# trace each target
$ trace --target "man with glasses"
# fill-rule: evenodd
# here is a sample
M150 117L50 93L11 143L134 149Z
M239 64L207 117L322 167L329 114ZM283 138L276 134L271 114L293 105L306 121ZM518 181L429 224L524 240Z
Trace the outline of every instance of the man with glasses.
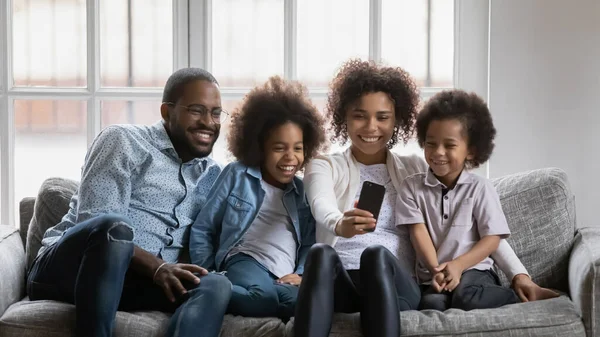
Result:
M110 126L103 130L94 141L85 158L79 189L71 199L69 210L60 223L46 231L41 248L28 274L27 289L31 300L56 300L76 304L76 336L112 336L116 310L160 310L174 313L168 327L167 336L218 336L231 293L231 285L227 278L191 264L179 263L186 254L190 226L206 200L206 196L221 170L209 155L219 135L221 122L228 116L222 108L218 83L211 74L201 69L187 68L176 71L168 80L164 89L161 111L162 120L151 126L126 125Z

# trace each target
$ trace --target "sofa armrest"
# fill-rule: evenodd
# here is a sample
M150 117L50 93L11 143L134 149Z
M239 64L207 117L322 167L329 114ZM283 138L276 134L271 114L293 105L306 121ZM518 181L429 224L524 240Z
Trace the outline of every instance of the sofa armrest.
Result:
M569 264L569 289L571 297L576 306L581 311L587 337L596 336L600 336L600 227L589 227L587 228L581 228L577 230L572 251L571 252Z
M25 253L19 232L15 227L4 225L0 225L0 315L1 317L9 306L23 298L25 294Z

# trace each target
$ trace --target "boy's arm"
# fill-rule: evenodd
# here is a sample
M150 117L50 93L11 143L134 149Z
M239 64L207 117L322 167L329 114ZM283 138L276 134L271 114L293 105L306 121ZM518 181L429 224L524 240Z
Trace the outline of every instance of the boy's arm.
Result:
M216 234L220 232L224 214L227 206L227 199L234 185L234 179L233 164L229 164L221 173L209 192L208 197L191 228L190 233L189 250L192 263L207 269L215 269L215 244L218 245L219 239Z
M489 256L497 249L501 239L499 235L487 235L479 240L468 252L454 259L455 262L459 264L460 267L463 271L476 265L482 261Z
M426 268L430 271L431 275L433 275L437 272L433 269L438 266L439 262L437 257L437 253L428 231L426 225L423 223L419 223L415 224L411 224L409 227L411 241L417 255L420 261L424 263Z
M295 273L302 276L304 269L304 265L309 251L312 246L316 241L315 235L316 225L315 220L311 213L307 218L308 220L306 224L301 224L301 226L306 226L306 230L303 231L302 244L299 250L298 263L296 268Z

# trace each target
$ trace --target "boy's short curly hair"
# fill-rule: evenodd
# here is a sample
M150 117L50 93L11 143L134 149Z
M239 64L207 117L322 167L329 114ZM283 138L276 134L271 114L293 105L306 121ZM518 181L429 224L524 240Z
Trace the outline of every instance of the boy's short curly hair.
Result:
M427 130L431 122L435 120L451 120L455 119L461 122L464 135L467 137L467 146L474 151L474 158L465 162L467 168L476 168L487 161L490 157L494 148L494 139L496 135L496 130L494 126L492 117L488 107L484 100L474 93L468 93L462 90L447 90L439 93L431 97L418 115L416 124L417 132L417 136L420 146L423 147L425 142Z
M347 123L346 119L348 106L365 94L377 92L383 92L388 94L394 103L396 123L392 137L387 145L390 149L401 140L405 143L413 136L415 120L417 113L420 99L416 84L407 72L401 68L382 66L372 61L365 61L358 59L351 59L342 65L335 77L330 84L330 92L327 99L326 111L331 121L329 129L332 133L331 141L343 144L348 140Z
M241 106L233 112L228 139L229 151L241 162L247 166L260 166L264 160L263 149L264 144L273 129L288 122L296 123L303 131L304 153L304 164L315 156L325 141L325 133L323 129L323 119L309 98L307 88L297 81L286 81L278 76L270 77L264 85L255 88L247 94Z

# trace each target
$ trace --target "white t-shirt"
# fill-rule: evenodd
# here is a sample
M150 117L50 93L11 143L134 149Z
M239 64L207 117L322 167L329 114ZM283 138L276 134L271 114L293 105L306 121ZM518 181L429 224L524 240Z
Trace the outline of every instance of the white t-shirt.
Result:
M244 253L251 256L272 273L279 278L294 272L296 263L297 244L295 239L294 228L283 203L283 199L284 191L269 184L261 180L261 185L265 193L265 197L256 217L238 245L232 249L228 255L230 257L238 253Z
M362 253L367 247L378 244L383 246L389 250L407 269L412 271L415 259L414 251L411 245L409 233L406 227L396 227L394 207L397 199L397 193L385 164L365 165L359 163L360 177L360 185L354 199L358 200L361 192L362 186L364 181L370 181L385 186L386 191L380 212L377 221L377 226L374 232L362 235L357 235L351 238L346 238L340 237L334 247L338 254L345 268L349 270L356 269L360 269L360 258Z

